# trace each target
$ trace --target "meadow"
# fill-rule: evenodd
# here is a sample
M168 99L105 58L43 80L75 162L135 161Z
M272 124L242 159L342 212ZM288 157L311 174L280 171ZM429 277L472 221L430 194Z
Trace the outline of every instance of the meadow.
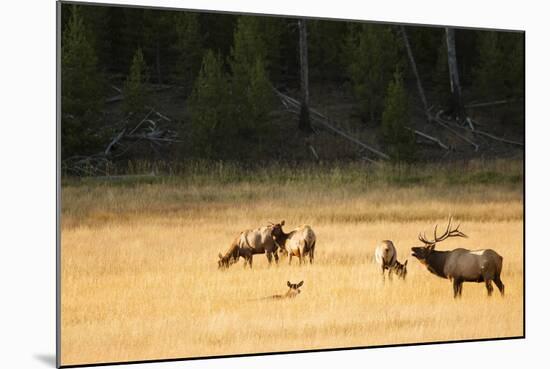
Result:
M201 165L173 174L135 179L131 177L74 179L64 177L62 185L61 292L61 361L63 365L297 350L523 336L523 169L521 161L493 161L416 167L336 166L304 167L268 167L252 170L219 164ZM483 284L465 283L462 299L453 299L451 282L430 274L410 253L410 247L419 245L418 232L432 233L435 223L443 227L450 213L468 239L450 239L438 244L437 249L470 248L492 248L504 257L502 279L507 288L505 298L496 293L489 299ZM253 269L244 269L242 260L225 271L217 270L218 252L224 253L240 231L284 220L286 232L302 224L311 224L317 235L315 264L298 266L295 258L289 267L286 259L270 267L264 255L255 255ZM397 247L399 261L408 260L408 278L383 282L373 256L377 241L390 238ZM302 294L291 300L270 300L261 298L287 292L286 281L296 283L303 280Z

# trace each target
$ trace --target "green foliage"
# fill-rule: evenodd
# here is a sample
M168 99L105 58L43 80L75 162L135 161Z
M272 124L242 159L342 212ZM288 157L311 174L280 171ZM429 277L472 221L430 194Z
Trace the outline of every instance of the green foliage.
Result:
M414 158L414 134L405 128L409 120L409 102L406 90L404 89L401 73L397 70L394 74L394 78L388 86L384 109L382 117L382 132L385 144L388 146L391 158L398 162L411 162Z
M312 80L342 80L343 76L342 50L346 35L346 23L337 21L317 20L308 20L308 47L310 75Z
M193 86L194 80L200 70L203 53L203 43L201 33L198 13L182 12L178 12L175 17L175 25L177 37L175 47L178 53L176 64L177 73L177 78L183 86L186 91L191 91L190 86Z
M264 33L261 28L260 18L247 16L239 17L234 37L234 45L229 62L231 69L231 103L232 111L230 115L239 135L247 148L248 154L262 149L262 143L269 133L269 118L268 113L272 108L274 101L267 69L267 59L268 53Z
M475 80L475 91L478 98L488 100L502 98L523 97L524 74L523 45L523 34L489 32L485 31L480 34L478 42L479 60L477 65L474 70Z
M62 37L62 133L62 157L68 157L73 155L94 153L100 138L93 130L98 126L102 104L102 77L97 68L97 57L84 23L78 6L74 5Z
M249 71L258 59L265 63L267 56L267 48L260 27L260 18L251 16L243 16L238 18L237 27L234 36L234 43L231 51L230 64L233 76L232 80L234 86L237 91L244 91L249 83Z
M348 65L348 74L351 80L354 93L358 101L359 108L364 120L379 121L384 105L384 98L380 91L385 91L396 67L403 62L399 50L399 42L391 26L384 26L372 24L364 24L359 27L351 25L346 42Z
M138 48L135 53L132 62L129 73L125 82L123 91L124 93L124 110L128 113L132 112L137 113L145 110L147 95L145 89L145 85L148 79L147 67L144 58L141 48Z
M505 67L503 61L503 54L499 42L497 32L483 32L479 40L479 44L480 62L475 70L476 90L478 96L490 99L501 97L505 93L504 76Z
M191 120L193 151L195 156L214 159L230 155L233 148L230 144L233 140L235 133L234 127L228 114L229 110L229 84L228 79L223 70L223 63L221 57L208 50L205 54L199 74L196 80L192 94L189 101L189 107L191 115Z
M511 100L524 98L524 35L520 33L501 33L484 31L479 33L478 42L479 58L476 66L473 71L474 77L473 92L477 100L488 101L503 99ZM509 104L497 108L493 107L487 110L491 117L504 124L516 129L524 125L524 108L517 104Z
M256 125L255 129L266 129L266 124L269 119L268 115L274 102L273 99L273 95L271 92L271 85L267 76L265 68L261 59L257 59L255 62L253 67L250 71L250 80L249 87L247 91L247 100L250 111L250 120Z
M143 50L147 59L152 61L149 63L153 66L150 77L154 77L155 82L161 84L165 83L165 76L168 75L168 64L165 59L170 55L167 51L170 51L176 37L173 17L173 13L166 11L162 11L150 9L145 9L143 16Z
M192 137L195 145L194 154L214 159L241 159L253 157L264 148L270 131L268 123L270 111L274 102L266 65L267 51L257 17L240 17L235 32L235 41L229 61L231 72L229 76L225 74L222 58L209 50L204 56L201 69L197 79L189 102L193 129Z

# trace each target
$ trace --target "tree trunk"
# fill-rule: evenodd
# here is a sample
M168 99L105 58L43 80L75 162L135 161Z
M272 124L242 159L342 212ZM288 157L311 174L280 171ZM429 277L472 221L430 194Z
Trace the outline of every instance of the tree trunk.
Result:
M453 112L462 124L466 119L466 115L461 90L456 53L455 40L455 33L453 28L446 28L446 38L448 58L448 62L450 79L450 83L453 105Z
M401 31L405 47L406 48L411 67L416 79L418 91L421 98L426 116L429 122L431 118L427 101L422 84L417 68L413 53L412 52L407 34L404 26L401 26Z
M302 132L309 133L313 132L311 125L309 111L309 89L308 52L307 31L306 20L301 18L298 22L299 30L299 42L300 64L301 99L301 109L299 119L299 128Z

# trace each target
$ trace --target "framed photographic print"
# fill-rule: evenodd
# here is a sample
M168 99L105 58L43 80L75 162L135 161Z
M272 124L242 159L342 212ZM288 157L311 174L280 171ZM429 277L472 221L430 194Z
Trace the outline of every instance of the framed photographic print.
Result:
M521 338L525 337L524 277L525 32L518 30L500 30L280 15L63 2L57 2L58 62L58 127L57 364L61 367L348 349L449 342Z

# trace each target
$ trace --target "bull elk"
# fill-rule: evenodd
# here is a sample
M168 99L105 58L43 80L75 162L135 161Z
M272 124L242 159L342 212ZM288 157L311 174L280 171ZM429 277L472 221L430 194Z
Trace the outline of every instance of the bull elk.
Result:
M288 254L289 258L289 266L291 263L293 256L297 256L299 260L299 264L301 265L305 257L309 256L310 265L314 260L315 247L316 241L316 236L311 227L307 225L303 225L288 233L285 233L281 227L285 224L284 220L279 223L272 225L273 231L272 233L275 243L279 246L280 250Z
M391 281L393 271L399 277L405 280L407 273L407 259L402 265L397 259L397 252L395 247L392 241L388 240L382 240L375 250L375 259L377 263L381 268L383 280L385 280L385 270L388 270L388 276Z
M412 247L412 256L418 259L432 273L440 277L451 280L453 284L454 298L462 296L462 288L463 282L485 282L488 295L491 296L493 291L492 282L497 286L501 294L504 295L504 285L500 278L502 267L503 258L492 249L470 250L462 248L458 248L451 251L439 251L435 250L436 244L452 237L459 237L466 238L467 236L459 230L459 225L455 229L451 229L451 225L452 217L450 217L446 230L441 236L437 237L437 226L434 228L434 240L428 240L425 235L419 234L419 239L425 246Z

